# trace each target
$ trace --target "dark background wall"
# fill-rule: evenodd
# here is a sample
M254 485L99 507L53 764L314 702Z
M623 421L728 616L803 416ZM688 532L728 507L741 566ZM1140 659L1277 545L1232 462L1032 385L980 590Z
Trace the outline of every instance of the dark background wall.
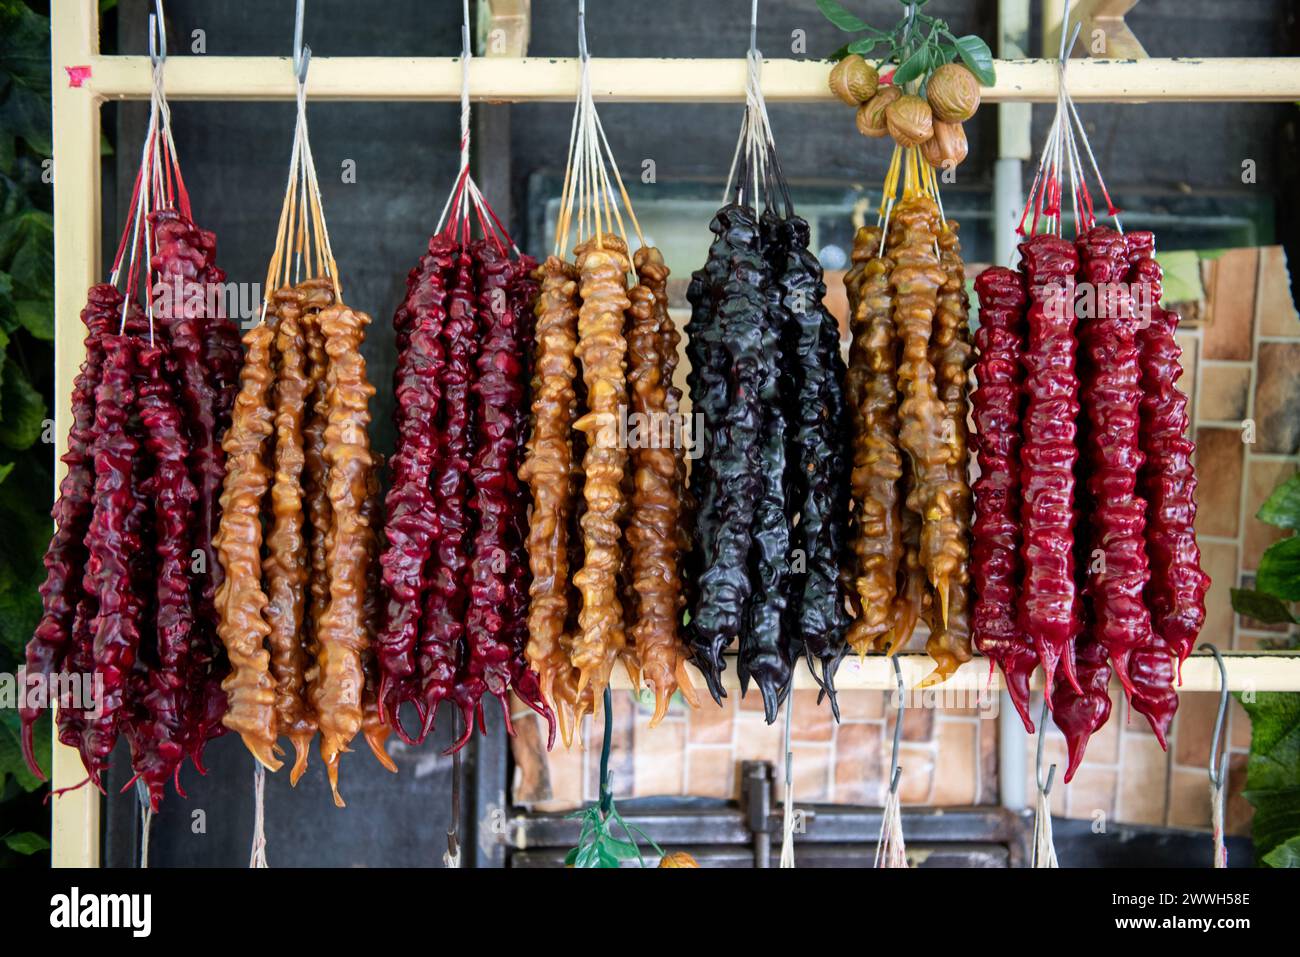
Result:
M446 197L456 165L457 106L452 104L311 104L309 113L325 208L348 302L376 318L363 351L379 393L373 405L375 446L391 450L392 313ZM1295 109L1292 105L1151 104L1081 107L1109 185L1136 216L1244 209L1259 221L1258 241L1271 241L1274 203L1292 208L1280 170L1293 161ZM295 791L280 774L267 778L267 828L271 865L429 865L440 861L449 813L450 761L437 753L448 737L448 714L438 740L417 751L393 747L402 774L393 779L363 748L344 758L342 779L348 810L334 810L318 759ZM199 222L219 235L219 261L236 281L261 282L271 253L289 156L293 116L292 104L176 102L172 112L178 147ZM629 105L604 106L603 122L625 171L655 158L660 183L638 189L639 200L692 183L721 188L740 118L737 105ZM748 46L748 0L588 0L588 39L593 56L741 57ZM203 780L187 770L188 802L170 799L153 827L152 862L243 866L252 827L252 762L237 739L227 737L210 748L212 772ZM1293 52L1295 26L1285 0L1143 0L1127 19L1152 56L1266 56ZM534 214L563 168L572 109L563 103L480 109L494 114L480 181L500 212L513 207L515 232L529 252L543 253ZM317 55L458 55L460 0L310 0L304 36ZM847 107L825 104L771 107L785 172L796 188L874 189L883 177L889 150L855 134ZM293 0L167 0L171 56L188 56L193 29L204 30L208 55L287 55L291 49ZM844 42L809 0L763 0L758 45L769 58L790 56L791 30L806 30L808 56L821 56ZM106 234L114 234L128 198L116 185L130 182L146 115L143 104L123 104L107 110L104 129L119 148L105 181ZM576 0L533 0L532 56L572 56L576 49ZM968 205L986 204L992 181L996 111L987 108L970 125L971 153L955 187ZM505 763L499 716L489 715L493 738L469 754L482 817L504 801ZM106 26L105 52L145 52L147 8L145 0L121 0ZM993 36L994 0L932 0L930 11L949 20L955 32ZM136 808L129 796L111 798L107 822L109 862L132 863ZM848 5L874 24L891 24L901 10L896 0L857 0ZM1257 160L1258 184L1241 184L1241 160ZM1035 140L1041 143L1051 109L1035 108ZM341 182L343 161L356 161L356 184ZM206 834L193 834L192 813L206 812Z

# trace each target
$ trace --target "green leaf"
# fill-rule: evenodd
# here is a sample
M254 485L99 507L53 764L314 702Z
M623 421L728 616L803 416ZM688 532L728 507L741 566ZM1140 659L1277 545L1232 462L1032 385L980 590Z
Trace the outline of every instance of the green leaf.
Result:
M40 393L32 387L22 369L15 362L7 361L4 368L3 380L0 384L0 443L17 450L27 449L39 439L46 414L45 402Z
M1300 473L1292 476L1274 491L1256 514L1256 519L1278 527L1290 529L1300 529Z
M41 617L41 600L37 590L44 579L43 558L52 530L49 508L53 491L52 478L33 451L17 457L0 489L0 541L6 544L0 551L0 664L7 659L15 666Z
M53 342L54 338L53 300L43 299L20 299L13 303L17 323L37 339Z
M852 53L857 54L864 57L869 55L884 41L872 38L862 38L849 44L844 48L845 54Z
M14 83L0 100L0 127L25 141L32 150L42 157L52 156L50 97L30 88Z
M0 485L3 485L4 481L14 469L15 463L11 462L9 463L0 464Z
M54 277L53 260L53 220L49 214L37 209L28 209L0 224L0 268L5 268L12 277L16 297L33 299L52 298Z
M1273 850L1259 858L1261 864L1276 868L1300 868L1300 834L1277 846Z
M834 25L839 29L846 32L858 32L869 29L869 25L848 11L836 0L817 0L817 5L822 14Z
M579 853L579 849L575 847L566 854L564 861L565 866L571 867L574 866L575 861Z
M1230 588L1232 607L1238 614L1266 624L1291 623L1297 622L1287 605L1275 596L1254 590Z
M576 868L594 868L599 866L599 852L596 844L591 844L579 850L574 860L573 866Z
M603 842L603 848L618 860L625 861L639 860L642 856L636 844L626 841L622 841L611 837Z
M1286 601L1300 601L1300 537L1290 537L1274 543L1265 552L1260 561L1256 576L1256 588Z
M929 60L929 52L924 46L915 51L902 63L894 74L892 81L895 86L901 87L925 74Z
M6 709L0 712L0 784L10 775L24 791L30 792L45 786L43 782L31 773L21 753L20 735L21 723L17 709ZM34 727L34 741L37 759L48 773L50 767L51 727L47 713Z
M953 44L959 56L983 86L992 86L996 81L993 59L991 51L983 39L973 34L953 39Z
M1300 836L1300 694L1292 693L1260 692L1253 701L1238 698L1251 718L1252 733L1251 750L1247 766L1247 778L1243 796L1256 808L1251 830L1257 857L1262 861L1276 848L1287 844Z
M0 173L12 174L14 170L16 157L16 143L12 131L0 129Z
M14 852L25 855L31 855L49 849L50 844L44 837L33 832L22 832L14 834L6 835L3 840L6 846Z
M595 866L602 868L618 868L620 865L619 858L609 851L606 845L603 843L597 846L597 863Z

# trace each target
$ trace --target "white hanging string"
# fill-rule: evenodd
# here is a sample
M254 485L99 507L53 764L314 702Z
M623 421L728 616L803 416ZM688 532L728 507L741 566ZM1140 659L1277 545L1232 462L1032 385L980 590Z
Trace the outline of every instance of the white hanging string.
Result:
M629 222L641 245L645 244L642 231L594 102L590 73L590 57L585 30L586 16L585 0L580 0L578 14L579 86L571 127L565 177L556 227L554 254L563 257L568 250L571 233L576 233L577 245L592 237L600 245L606 232L617 234L631 252L627 231Z
M795 868L794 845L795 813L793 779L793 758L791 744L791 727L794 702L794 694L792 690L787 696L784 707L784 782L782 840L780 868Z
M906 852L901 817L901 801L899 790L901 771L899 760L902 727L905 713L905 693L898 656L894 654L891 658L896 680L897 708L895 727L892 742L890 773L875 857L874 868L907 868Z
M1031 866L1037 868L1055 868L1059 866L1054 845L1051 816L1050 797L1057 765L1051 764L1045 779L1042 771L1048 709L1048 692L1045 688L1038 729L1035 768L1035 776L1037 788L1037 798L1035 810L1033 845Z
M254 795L255 817L249 868L268 868L266 851L267 843L265 835L265 769L261 762L254 762Z

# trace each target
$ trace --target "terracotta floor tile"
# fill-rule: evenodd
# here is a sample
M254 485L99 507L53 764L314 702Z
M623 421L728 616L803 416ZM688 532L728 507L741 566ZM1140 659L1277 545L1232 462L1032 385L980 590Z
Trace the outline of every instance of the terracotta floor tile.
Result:
M1112 705L1110 714L1104 725L1090 737L1085 753L1084 765L1094 767L1115 765L1119 759L1119 745L1122 727L1123 705L1123 693L1117 681L1113 681L1110 690Z
M1173 827L1207 829L1211 828L1211 801L1208 776L1204 771L1175 770L1171 779L1168 824Z
M1254 414L1258 430L1253 452L1269 454L1294 455L1300 451L1300 416L1296 416L1296 409L1300 407L1300 376L1295 375L1300 366L1300 343L1267 342L1260 344L1259 351Z
M939 720L938 725L938 753L936 765L937 769L933 802L937 806L952 806L971 805L977 803L979 786L977 724L967 721Z
M1247 413L1250 382L1250 370L1247 366L1235 365L1218 365L1207 362L1201 372L1201 384L1197 414L1201 421L1237 422L1245 418Z
M934 728L936 711L932 708L911 706L904 709L902 740L907 742L920 743L932 741L934 737ZM886 717L886 734L892 736L898 712L891 710Z
M1112 769L1092 768L1084 766L1077 770L1073 779L1065 788L1067 799L1068 817L1080 819L1096 819L1098 814L1104 815L1106 822L1114 818L1118 778L1118 773Z
M933 750L928 746L903 744L900 748L899 762L901 770L899 790L900 799L903 804L929 804L933 802L935 774L935 758ZM889 762L889 748L884 750L886 774Z
M830 782L832 778L835 752L828 743L792 745L793 771L793 784L796 804L811 802L824 802L830 800ZM783 791L785 777L784 758L776 767L778 795Z
M564 805L572 807L581 805L584 799L583 778L584 754L576 745L573 749L566 750L562 747L557 747L550 752L548 764L548 773L550 788L550 803Z
M882 800L883 762L887 760L883 747L883 726L879 723L856 723L843 725L838 729L835 748L834 791L833 798L837 803L865 804L878 806Z
M1253 248L1228 250L1218 257L1211 294L1214 303L1213 320L1205 329L1205 350L1207 358L1247 360L1251 359L1258 263L1258 251Z
M1210 577L1211 583L1206 595L1206 618L1201 633L1202 640L1214 643L1221 648L1231 647L1234 630L1235 616L1231 604L1231 588L1235 587L1237 579L1238 550L1235 545L1212 542L1200 542L1202 568Z
M1189 420L1189 434L1195 431L1195 423L1204 416L1199 410L1199 398L1196 393L1197 371L1197 364L1200 358L1201 337L1191 332L1179 332L1175 337L1181 352L1179 359L1181 373L1175 385L1188 399L1186 410Z
M544 740L540 728L541 720L532 712L513 721L515 735L509 739L514 765L514 774L512 789L515 803L530 804L551 799L552 791L549 775L548 758Z
M675 796L684 793L686 752L685 745L685 729L680 725L662 724L647 734L639 737L635 751L634 772L635 778L634 793L638 796Z
M692 746L687 750L687 775L686 792L694 796L734 799L738 792L738 768L729 747L714 747Z
M1260 266L1259 289L1256 305L1256 314L1262 335L1300 338L1300 320L1291 293L1291 284L1284 249L1278 245L1260 249Z
M1229 795L1225 810L1225 830L1232 835L1249 835L1254 814L1254 808L1242 795L1245 785L1248 756L1244 754L1232 754L1229 760Z
M692 744L731 744L736 708L734 700L729 696L720 707L706 693L702 698L700 707L693 710L688 719L689 726L688 739Z
M1207 768L1209 760L1213 727L1218 707L1219 697L1218 693L1200 692L1183 692L1179 698L1179 707L1175 718L1176 724L1174 751L1174 760L1177 765L1201 769Z
M1274 490L1297 472L1296 463L1253 459L1248 461L1246 491L1247 495L1242 564L1243 569L1253 570L1258 567L1259 559L1268 546L1284 537L1287 533L1282 529L1258 520L1255 515Z
M1152 734L1127 734L1122 737L1123 759L1117 808L1117 819L1126 823L1161 825L1165 824L1166 799L1165 788L1167 764L1167 757Z
M1211 535L1231 538L1237 535L1244 466L1244 446L1240 430L1205 427L1196 430L1195 468L1198 476L1212 476L1213 481L1205 480L1198 484L1197 495L1198 509L1196 519L1196 532L1200 535Z
M833 734L834 717L827 701L818 704L817 699L818 692L814 690L801 690L793 692L794 706L791 723L791 740L829 742Z
M783 726L780 720L772 725L766 725L761 716L749 713L740 716L737 720L735 747L735 758L738 762L746 760L765 760L776 762L780 756L780 751L783 741Z
M886 693L875 691L846 691L839 692L838 699L842 722L865 720L878 720L884 717Z

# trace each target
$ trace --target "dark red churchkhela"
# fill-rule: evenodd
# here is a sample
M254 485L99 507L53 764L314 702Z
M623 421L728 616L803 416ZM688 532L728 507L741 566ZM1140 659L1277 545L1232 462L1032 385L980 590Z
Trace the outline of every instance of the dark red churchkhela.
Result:
M42 618L26 650L26 674L47 677L62 666L72 640L74 617L84 594L83 573L88 557L85 538L93 513L94 474L92 448L95 437L95 395L102 373L104 335L119 322L123 296L110 284L99 284L91 287L81 318L87 329L85 343L86 357L73 384L71 425L67 450L61 459L67 467L52 514L55 528L44 558L46 578L40 589L43 603ZM43 780L44 776L34 757L33 727L42 709L27 706L25 698L20 710L23 755L31 771Z
M1034 728L1029 711L1029 679L1039 660L1032 640L1019 627L1016 616L1022 566L1020 445L1026 293L1021 275L1002 266L983 270L975 284L980 303L980 325L974 336L979 355L974 371L978 386L971 396L976 433L971 440L979 459L980 476L974 486L975 511L970 571L975 594L972 618L972 637L975 648L1001 668L1010 696L1029 734Z
M1028 336L1024 358L1026 402L1021 452L1022 510L1025 572L1018 619L1021 630L1034 639L1048 684L1051 688L1058 662L1076 691L1072 643L1079 629L1074 574L1074 468L1077 457L1076 419L1079 412L1078 381L1075 374L1074 295L1077 258L1073 244L1056 236L1042 234L1033 236L1020 246L1029 291Z
M1142 397L1131 297L1126 287L1127 248L1124 236L1107 226L1096 226L1077 239L1081 271L1094 314L1079 318L1081 397L1087 423L1084 458L1087 466L1087 491L1091 505L1087 521L1093 545L1088 557L1088 580L1097 635L1128 694L1132 694L1129 672L1130 655L1152 644L1151 618L1142 597L1149 576L1144 538L1146 503L1136 494L1138 471L1144 458L1139 448L1139 403Z
M405 739L409 739L397 716L400 702L415 699L419 691L416 651L428 582L427 568L438 531L436 505L430 483L438 454L437 420L441 402L440 374L445 362L440 336L446 316L446 281L451 262L451 248L447 239L434 237L428 251L408 277L407 296L394 319L400 346L394 378L398 447L391 463L392 481L386 500L385 548L380 558L383 585L386 595L384 623L375 640L380 674L379 697L384 718ZM454 675L454 659L448 673Z
M1180 663L1190 654L1205 618L1204 597L1210 581L1201 568L1194 527L1196 478L1191 463L1194 445L1187 435L1186 398L1176 385L1181 373L1181 350L1176 341L1177 314L1160 306L1163 273L1154 258L1154 236L1146 231L1129 234L1130 284L1145 284L1151 316L1137 334L1144 396L1141 403L1142 449L1146 459L1138 485L1147 502L1146 545L1151 565L1151 577L1146 592L1155 638L1150 647L1134 654L1129 667L1133 708L1146 716L1163 744L1178 702L1172 687L1172 656Z

